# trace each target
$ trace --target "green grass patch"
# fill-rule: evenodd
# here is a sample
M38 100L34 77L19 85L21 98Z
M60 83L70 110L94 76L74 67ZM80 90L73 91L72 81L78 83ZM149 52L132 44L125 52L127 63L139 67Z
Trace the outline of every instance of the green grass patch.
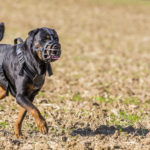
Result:
M39 91L38 95L37 96L38 98L42 98L46 96L44 95L46 95L44 91Z
M31 128L32 128L32 125L28 123L24 125L26 126L24 127Z
M5 122L1 121L0 124L0 128L4 128L9 125L7 122Z
M100 96L101 97L96 97L95 99L101 103L112 103L117 100L116 99L116 98L109 97L105 98Z
M6 107L4 106L0 106L0 111L4 111Z
M46 94L42 91L40 91L39 94L40 96L44 96Z
M36 133L37 132L39 131L37 127L33 127L33 129Z
M72 98L73 101L82 101L83 99L80 94L76 93L78 94L74 94Z
M56 127L52 127L51 130L52 133L57 134L58 133L58 129Z
M136 97L128 97L130 98L125 98L123 101L124 104L128 104L139 105L140 104L140 100Z
M41 114L43 115L46 120L49 116L47 112L42 112Z
M58 96L56 97L62 101L63 101L67 98L64 96Z
M150 104L150 99L148 99L147 101L146 99L146 104Z
M114 125L121 126L125 126L134 125L138 122L144 118L144 117L136 115L138 114L124 112L122 111L121 110L117 116L116 115L112 113L110 116L111 120L110 118L110 123Z
M30 129L36 132L38 131L38 128L37 127L32 125L33 124L26 123L25 126L27 128L30 130Z

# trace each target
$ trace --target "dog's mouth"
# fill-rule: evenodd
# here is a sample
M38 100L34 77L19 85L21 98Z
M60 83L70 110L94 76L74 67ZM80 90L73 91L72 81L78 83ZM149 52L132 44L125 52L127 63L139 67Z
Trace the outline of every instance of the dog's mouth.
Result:
M51 59L56 60L60 59L59 58L58 56L51 56Z

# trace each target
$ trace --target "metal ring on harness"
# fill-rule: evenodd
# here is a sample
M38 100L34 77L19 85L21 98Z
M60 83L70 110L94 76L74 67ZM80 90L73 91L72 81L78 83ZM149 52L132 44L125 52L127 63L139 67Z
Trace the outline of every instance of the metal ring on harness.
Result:
M19 37L15 39L14 40L14 45L17 45L19 40L20 44L23 43L23 40Z

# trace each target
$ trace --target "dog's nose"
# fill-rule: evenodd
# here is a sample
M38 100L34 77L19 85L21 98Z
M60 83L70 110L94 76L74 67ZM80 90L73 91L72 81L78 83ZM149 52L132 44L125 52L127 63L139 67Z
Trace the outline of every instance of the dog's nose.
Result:
M53 52L54 55L57 55L57 52L59 51L55 50Z

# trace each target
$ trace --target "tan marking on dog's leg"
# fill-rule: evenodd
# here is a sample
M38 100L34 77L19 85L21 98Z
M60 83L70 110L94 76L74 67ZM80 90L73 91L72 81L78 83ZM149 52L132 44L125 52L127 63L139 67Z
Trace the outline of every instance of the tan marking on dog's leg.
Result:
M0 85L0 99L3 99L6 95L6 90L2 87Z
M48 128L45 120L40 113L38 109L33 108L33 109L30 110L30 112L35 119L36 124L39 130L42 134L46 134L48 132Z
M21 137L22 139L23 136L21 131L22 123L26 114L27 110L26 112L26 109L22 108L24 107L21 107L19 113L18 118L16 122L14 127L15 137L17 138Z
M47 125L45 120L42 116L40 112L36 107L36 106L32 104L32 102L27 99L25 99L27 98L21 95L18 95L16 99L18 100L16 101L20 101L17 99L22 98L22 102L20 102L20 105L25 109L34 117L36 124L38 128L41 133L46 134L48 131Z

